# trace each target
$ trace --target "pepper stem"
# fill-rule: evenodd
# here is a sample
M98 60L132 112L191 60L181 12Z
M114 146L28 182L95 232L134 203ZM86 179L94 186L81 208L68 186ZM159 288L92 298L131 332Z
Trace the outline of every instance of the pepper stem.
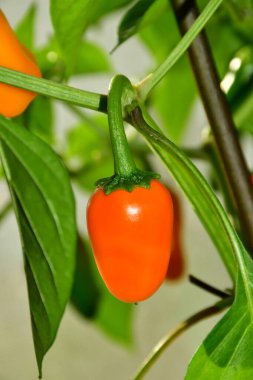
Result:
M136 102L135 93L130 81L125 77L121 75L117 75L112 79L108 97L108 118L111 141L114 160L114 175L111 177L103 178L96 182L97 186L102 188L107 195L116 190L121 189L130 192L136 187L150 188L150 182L155 179L159 179L160 175L156 173L139 170L136 166L130 151L125 133L124 126L125 109L133 106Z
M108 101L108 118L110 133L113 154L114 160L114 167L115 175L129 176L136 171L136 166L133 158L130 151L124 129L123 119L123 115L122 104L124 107L124 101L133 99L134 92L130 82L127 78L121 75L117 75L112 80L109 92Z

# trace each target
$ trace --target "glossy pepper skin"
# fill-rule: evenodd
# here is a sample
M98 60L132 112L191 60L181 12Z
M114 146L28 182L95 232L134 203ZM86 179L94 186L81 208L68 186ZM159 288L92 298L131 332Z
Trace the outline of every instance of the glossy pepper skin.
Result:
M1 66L34 76L41 77L41 73L31 52L19 42L1 9L0 10L0 66ZM17 116L23 112L36 95L35 93L2 83L0 83L0 114L9 117Z
M171 281L175 281L181 279L184 274L185 270L185 260L183 252L182 241L182 235L181 237L182 229L182 213L180 201L178 195L170 190L171 197L172 197L174 212L173 235L171 257L167 273L167 279Z
M172 201L169 191L157 180L151 180L150 189L136 187L130 192L122 189L114 191L107 196L100 187L96 190L90 199L87 209L87 221L88 231L96 263L102 277L110 292L117 298L125 302L139 302L151 296L160 286L165 278L170 257L173 219L173 208Z

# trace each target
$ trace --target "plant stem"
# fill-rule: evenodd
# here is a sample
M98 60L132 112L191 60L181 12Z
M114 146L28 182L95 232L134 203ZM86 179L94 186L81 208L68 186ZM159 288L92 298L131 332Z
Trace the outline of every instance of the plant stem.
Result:
M215 140L221 160L226 178L230 187L238 213L244 241L252 256L253 253L253 192L250 177L242 151L234 124L225 96L220 87L220 82L205 33L201 32L192 44L189 50L190 59L206 112ZM195 22L198 17L198 11L193 0L172 0L179 26L182 34L187 33Z
M150 74L139 83L136 86L141 100L145 100L152 88L156 86L160 81L167 73L170 69L189 47L192 42L203 28L222 2L222 0L211 0L207 5L201 14L184 36L179 42L168 57L154 72Z
M131 84L126 77L118 74L112 81L108 97L108 119L111 139L114 161L114 169L116 175L128 176L136 171L136 166L130 151L124 129L122 110L123 98L124 93L129 86L130 92L133 92Z
M183 322L178 325L175 329L171 331L154 347L152 351L147 357L144 361L140 368L134 376L132 380L138 380L143 379L144 376L158 358L172 342L184 332L199 322L207 318L215 315L223 311L232 301L232 296L221 301L210 307L204 309L198 312L187 319Z
M58 83L45 79L32 76L2 67L0 67L0 82L4 83L28 90L35 92L39 94L55 98L56 99L66 101L75 105L102 112L106 112L107 102L107 96L75 88Z
M231 295L227 293L218 289L207 283L199 279L192 275L189 275L189 281L193 284L210 293L224 299L230 296Z

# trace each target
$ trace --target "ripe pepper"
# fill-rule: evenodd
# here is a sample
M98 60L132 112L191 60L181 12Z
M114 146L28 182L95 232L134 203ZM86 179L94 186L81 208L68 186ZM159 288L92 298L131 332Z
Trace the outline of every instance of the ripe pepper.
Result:
M182 213L180 201L178 195L170 190L171 197L172 197L174 212L173 235L172 246L171 257L166 277L169 280L174 281L179 279L183 276L185 269L185 260L183 255L181 230L182 228Z
M87 210L88 230L98 269L108 288L114 296L126 302L136 302L146 299L156 291L162 283L166 275L170 254L172 227L173 209L170 194L164 186L157 180L151 180L150 188L136 187L130 192L123 189L115 190L107 196L102 188L97 189L90 199Z
M41 77L41 74L34 57L28 49L20 43L8 22L2 10L0 8L0 66L1 66L34 76ZM36 95L35 93L2 83L0 83L0 96L1 100L0 105L0 114L9 117L17 116L23 112Z
M90 198L87 209L87 227L97 267L109 291L116 297L125 302L139 302L151 296L164 281L169 263L172 236L173 210L172 200L169 191L158 181L159 175L151 172L143 172L137 169L130 153L125 134L122 117L122 109L121 98L126 97L131 97L131 84L124 76L116 76L112 83L108 99L108 116L114 160L115 174L111 177L98 181L98 188Z

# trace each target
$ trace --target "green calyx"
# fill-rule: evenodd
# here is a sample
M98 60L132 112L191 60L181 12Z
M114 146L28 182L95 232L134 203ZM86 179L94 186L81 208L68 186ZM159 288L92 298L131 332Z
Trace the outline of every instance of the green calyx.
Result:
M142 171L136 168L134 160L130 151L125 133L123 117L126 116L125 112L129 113L129 110L137 104L136 96L136 92L132 86L131 82L124 75L118 75L112 79L108 97L108 119L110 134L112 149L114 160L114 175L110 177L101 179L96 182L96 185L104 190L107 195L116 190L122 189L130 192L137 187L150 188L150 182L155 179L159 179L160 175L156 173Z
M96 186L103 189L105 194L108 195L114 191L121 189L129 192L133 191L137 187L142 187L148 189L150 188L150 184L152 180L156 179L160 179L160 175L158 173L152 172L143 171L136 168L131 174L127 175L114 174L113 176L101 179L96 182Z

